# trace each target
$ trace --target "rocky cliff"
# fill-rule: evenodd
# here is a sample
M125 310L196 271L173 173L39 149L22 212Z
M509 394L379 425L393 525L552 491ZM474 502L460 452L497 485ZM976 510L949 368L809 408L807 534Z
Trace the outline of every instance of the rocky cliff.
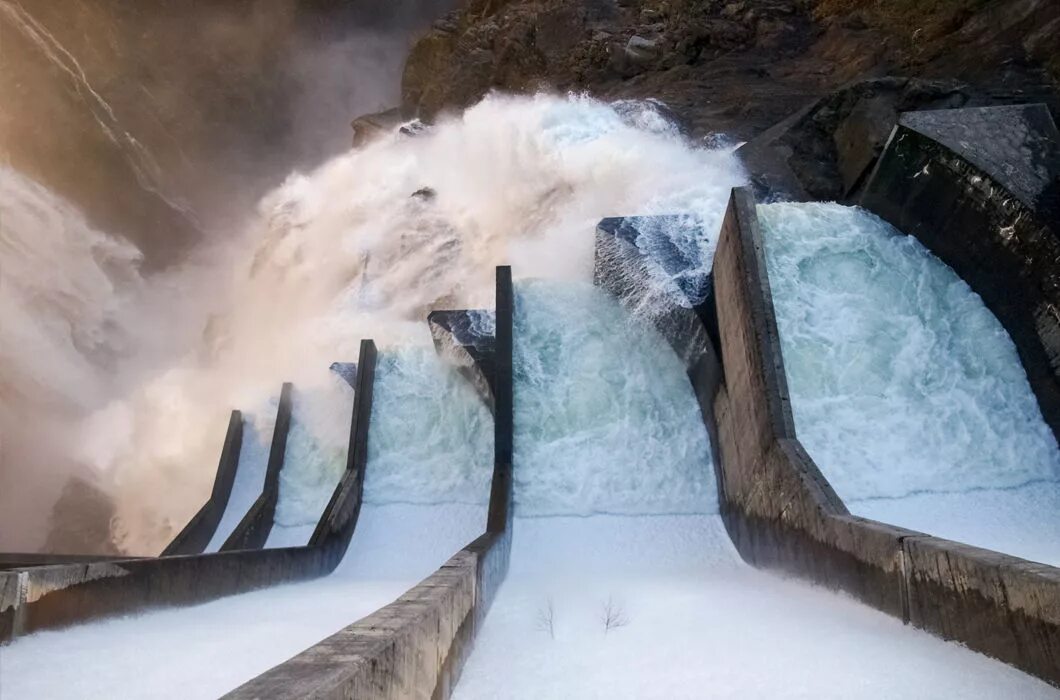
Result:
M812 100L848 82L887 75L955 79L968 83L971 91L1002 102L1045 101L1057 112L1060 66L1060 3L1044 0L892 0L467 0L462 7L436 22L411 50L401 86L405 113L431 117L444 109L466 107L491 89L530 91L541 89L585 91L604 97L658 97L672 107L698 138L722 132L741 140L752 136Z

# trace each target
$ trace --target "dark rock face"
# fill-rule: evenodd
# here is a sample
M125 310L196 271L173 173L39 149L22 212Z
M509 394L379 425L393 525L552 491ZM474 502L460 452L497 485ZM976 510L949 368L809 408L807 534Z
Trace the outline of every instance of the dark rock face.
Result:
M53 509L51 519L51 528L42 551L69 554L86 554L117 555L121 553L113 541L110 527L114 512L114 506L109 496L88 481L74 477L67 483Z
M920 241L961 276L975 290L1011 335L1047 423L1060 439L1060 240L1060 135L1047 110L1041 104L909 113L903 115L861 198L860 204Z
M914 28L878 22L857 3L839 4L841 11L824 11L827 0L808 1L788 0L642 0L633 3L616 0L476 0L438 22L414 47L405 66L402 96L405 109L429 118L445 110L465 108L493 89L522 92L539 90L588 91L603 98L660 99L675 109L696 139L718 132L746 140L814 100L849 83L893 73L932 80L943 78L963 80L995 103L1041 101L1060 108L1055 81L1060 75L1060 63L1049 50L1058 40L1046 30L1060 25L1056 3L1034 0L996 2L962 14L932 5L905 20L931 21L942 29L914 47L907 45ZM840 134L841 143L829 146L844 152L864 128L875 150L882 146L876 124L893 105L868 103L855 110L860 117ZM835 173L836 190L850 189L867 154L849 153L843 174ZM926 96L907 109L916 109L930 101Z
M746 143L738 151L754 177L757 194L762 198L779 197L828 201L842 201L856 192L879 155L901 112L920 109L947 109L986 99L975 94L969 86L953 81L930 81L902 78L880 78L861 82L848 86L817 101Z
M266 189L277 184L294 167L309 167L348 144L348 110L373 111L398 103L400 71L411 35L450 6L448 0L398 0L382 4L360 0L222 0L206 3L160 0L149 3L98 2L70 3L65 0L36 0L0 6L0 89L6 97L0 105L0 146L9 164L80 206L96 228L130 239L144 251L148 267L169 264L201 236L205 224L243 217Z

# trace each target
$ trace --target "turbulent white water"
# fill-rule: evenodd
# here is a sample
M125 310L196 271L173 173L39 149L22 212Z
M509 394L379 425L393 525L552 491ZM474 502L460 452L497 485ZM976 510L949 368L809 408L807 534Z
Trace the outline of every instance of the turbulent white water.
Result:
M4 698L115 698L215 698L395 599L484 532L493 461L491 415L481 400L455 371L442 365L431 349L410 348L379 354L366 472L365 500L348 552L334 574L318 580L239 595L189 608L163 610L20 638L0 653L0 673ZM341 458L326 431L299 434L300 447L290 442L284 468L292 473L282 484L276 522L268 546L303 545L336 483L330 471ZM309 399L296 392L293 405L296 421L329 404L325 395ZM336 386L333 392L347 400L341 416L317 416L324 424L342 422L347 440L351 392ZM271 427L258 426L256 431L271 435ZM421 503L396 502L418 496ZM61 655L62 669L53 664Z
M683 366L666 341L651 328L636 323L609 294L584 282L558 283L531 281L517 284L514 322L515 442L515 499L519 515L586 515L594 513L648 514L717 512L717 499L706 431Z
M297 174L262 201L259 216L230 247L213 251L200 266L169 276L160 292L153 277L142 296L152 299L156 322L165 319L174 299L199 298L201 340L165 345L186 351L182 359L158 364L72 432L83 459L104 477L116 499L118 536L133 553L156 553L199 507L212 481L228 411L237 407L259 422L270 419L269 401L280 381L290 381L307 394L327 386L331 362L355 359L359 339L372 336L380 346L430 342L423 318L431 308L492 306L493 266L516 261L518 275L587 280L592 270L592 227L604 215L690 211L706 231L715 231L730 188L743 180L742 171L731 153L690 148L666 125L633 104L617 109L587 98L495 96L413 138L396 133L334 159L310 174ZM68 346L46 366L16 349L29 377L78 363ZM144 337L161 332L147 322L134 326ZM25 319L29 330L44 324L41 318ZM410 196L428 186L434 196Z
M487 503L493 469L493 420L488 409L467 381L438 358L433 348L411 347L380 353L377 366L368 452L371 468L366 472L364 501L373 504L410 503L422 504L457 503L483 506Z
M1054 689L1005 665L936 638L859 603L812 586L748 568L738 559L718 514L706 432L682 364L651 326L638 326L603 292L584 286L532 283L517 286L514 461L516 510L509 575L490 608L453 698L774 698L938 698L1053 698ZM552 517L524 517L528 512L564 514ZM602 510L640 515L592 514Z
M1054 564L1060 561L1060 451L1041 415L1010 337L973 291L912 237L904 236L866 211L832 204L772 204L758 207L798 437L853 512Z
M351 421L354 391L344 379L333 373L321 386L312 392L301 391L296 387L293 393L291 418L283 464L279 477L279 490L273 525L266 547L296 546L307 544L345 469Z
M453 700L567 698L656 698L669 700L700 698L808 698L1003 699L1020 700L1056 698L1056 689L1009 666L918 630L842 595L741 565L718 516L704 516L516 518L509 576L490 609L454 693ZM609 601L621 624L606 631L603 617Z

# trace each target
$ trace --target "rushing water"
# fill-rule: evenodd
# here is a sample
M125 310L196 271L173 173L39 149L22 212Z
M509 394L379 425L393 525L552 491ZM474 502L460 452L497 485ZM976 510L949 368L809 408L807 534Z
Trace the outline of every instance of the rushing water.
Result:
M365 501L348 551L335 573L318 580L239 595L188 608L151 611L141 615L95 622L67 630L39 633L19 639L0 653L4 698L127 697L215 698L398 597L484 531L493 457L493 421L484 403L455 371L441 364L432 349L408 348L379 354L366 472ZM325 430L296 437L305 442L289 451L277 514L288 523L270 537L269 546L301 544L310 533L334 487L333 466L342 461ZM329 405L328 396L294 395L295 416L300 419ZM350 391L335 385L333 394L346 402L338 416L320 416L324 425L341 422L348 438ZM61 669L53 663L61 656Z
M1060 564L1060 451L1041 414L1011 339L978 296L948 268L916 241L863 210L831 204L773 204L758 207L798 437L852 511L908 527L1042 561Z
M160 292L153 276L138 295L151 300L135 327L138 339L156 336L168 325L174 301L200 296L197 338L167 344L170 356L156 364L140 363L137 379L92 407L94 413L69 432L74 443L88 446L82 460L101 477L116 501L116 529L122 546L135 553L157 553L200 506L213 477L228 412L235 407L260 424L271 419L270 399L282 380L309 394L327 389L330 363L355 359L359 339L370 336L381 347L430 342L423 319L431 308L491 307L494 265L518 261L517 275L584 280L592 273L592 228L603 215L689 211L705 231L715 231L729 190L744 178L732 153L692 148L646 104L624 103L617 107L585 98L494 96L412 138L396 132L337 157L310 173L297 173L264 200L244 231L188 269L170 275ZM27 375L50 375L80 361L65 344L46 366L14 346ZM52 322L35 316L18 332L34 332ZM61 274L77 276L78 257Z
M491 607L453 698L645 698L758 697L1049 698L1054 689L1011 668L909 627L878 611L815 587L754 570L740 563L718 514L707 435L682 364L653 328L638 324L603 292L584 285L559 285L534 282L517 286L515 329L515 517L510 572Z
M515 457L515 499L519 515L658 514L717 512L717 499L706 434L697 404L679 359L662 337L634 323L609 294L587 283L555 283L532 281L517 284L514 325L514 366L516 390L514 440L520 446Z

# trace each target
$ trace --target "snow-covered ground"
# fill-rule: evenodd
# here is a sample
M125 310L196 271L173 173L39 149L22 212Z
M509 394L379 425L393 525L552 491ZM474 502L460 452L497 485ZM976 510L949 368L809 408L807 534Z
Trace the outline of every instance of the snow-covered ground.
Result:
M336 572L324 578L234 596L193 607L158 610L139 615L96 622L64 630L37 633L0 648L0 697L6 700L153 698L215 698L399 597L484 531L485 507L461 505L425 506L395 504L364 507L347 555Z
M1059 691L1004 664L917 630L840 594L753 569L739 562L718 516L699 516L518 518L515 523L511 571L492 606L454 694L454 700L601 698L730 698L739 699L808 698L1038 699L1057 698ZM620 624L606 631L604 620L608 600Z

